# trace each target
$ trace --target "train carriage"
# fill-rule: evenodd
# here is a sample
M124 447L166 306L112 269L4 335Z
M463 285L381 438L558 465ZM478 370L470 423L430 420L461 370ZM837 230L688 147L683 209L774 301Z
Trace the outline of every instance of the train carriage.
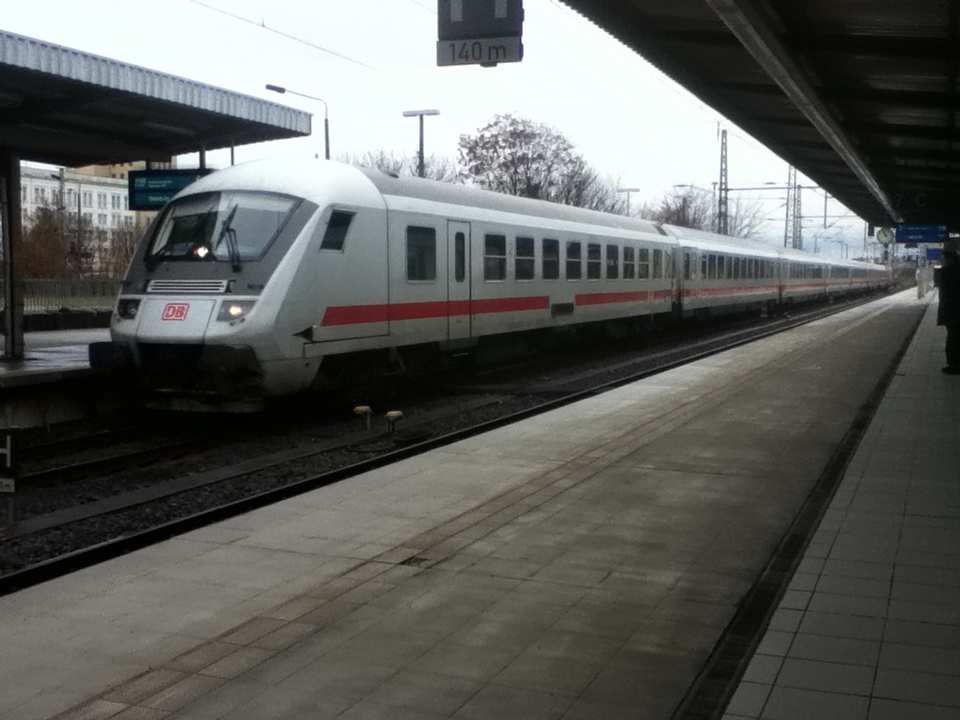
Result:
M636 329L644 320L662 315L734 311L835 292L848 292L885 283L879 272L843 260L844 279L829 276L830 262L820 257L642 220L487 192L474 188L364 170L332 162L296 163L260 161L222 170L201 179L178 194L151 225L130 266L111 323L112 343L91 347L91 361L99 366L133 363L157 404L183 408L256 409L267 399L301 392L351 370L380 371L386 362L416 360L500 342L540 343L544 332L567 332L596 327ZM816 268L793 278L794 267Z
M792 249L780 250L782 262L782 281L781 301L787 304L820 300L827 296L829 284L829 271L832 261L828 262L823 256Z
M751 308L768 308L780 301L779 256L776 249L759 243L672 226L664 226L667 231L678 240L682 262L680 301L685 313L694 314L741 312Z

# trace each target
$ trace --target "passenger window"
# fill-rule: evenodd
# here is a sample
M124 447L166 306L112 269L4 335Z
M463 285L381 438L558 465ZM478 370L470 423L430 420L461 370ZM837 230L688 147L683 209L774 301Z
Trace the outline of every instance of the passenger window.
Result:
M709 254L709 266L708 275L709 279L717 279L717 256L714 254Z
M741 258L737 257L733 257L733 273L734 279L741 279Z
M432 228L409 226L407 230L407 279L411 281L434 281L436 277L436 230Z
M529 237L516 237L516 244L515 273L515 279L519 281L524 281L533 280L535 274L534 239Z
M640 248L638 252L637 277L641 280L647 280L650 276L650 252L648 248Z
M463 282L466 277L466 259L465 236L464 232L457 232L455 235L455 282Z
M632 247L624 247L623 254L623 278L629 280L635 278L635 249Z
M355 213L334 210L331 214L325 233L320 246L320 250L327 250L342 251L346 235Z
M566 262L566 278L569 280L580 280L582 273L582 252L581 243L570 241L567 243Z
M502 235L486 234L485 239L484 262L484 277L485 281L501 281L506 279L506 236Z
M542 257L542 275L543 279L555 280L559 278L560 257L559 256L559 241L554 239L544 239L542 243L543 256Z
M691 253L684 251L683 256L683 276L685 280L691 280L692 260Z
M660 248L653 251L653 278L663 278L663 252Z
M606 245L606 279L615 279L619 278L619 246L615 245Z
M701 265L700 278L705 280L708 276L708 256L704 254L701 258Z
M589 243L587 246L587 279L601 279L601 247L599 244Z

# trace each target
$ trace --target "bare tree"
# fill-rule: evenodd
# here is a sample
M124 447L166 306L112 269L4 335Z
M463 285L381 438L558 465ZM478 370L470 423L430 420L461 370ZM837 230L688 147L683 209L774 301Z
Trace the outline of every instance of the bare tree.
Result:
M578 156L571 172L564 183L560 185L555 201L564 204L596 210L604 212L621 214L625 211L626 205L625 199L617 192L618 182L609 177L605 179L601 178L598 172L589 166L582 157Z
M358 156L342 155L342 161L355 166L373 168L389 173L406 176L417 176L419 159L417 155L404 155L399 157L382 149L377 151L368 151ZM424 160L425 178L446 182L457 182L458 178L455 163L447 157L434 155L427 155Z
M641 213L644 217L667 224L712 232L717 232L717 212L713 195L707 190L696 188L688 188L686 192L678 187L665 194L656 204L648 203L642 206ZM739 196L734 196L728 204L728 236L750 238L759 234L764 224L764 209L759 202L746 200Z
M52 204L46 203L24 217L24 273L27 278L78 278L92 275L97 257L103 247L107 246L108 235L105 230L94 227L89 217L68 212L62 203Z
M728 206L728 233L732 236L744 238L752 238L760 234L765 223L765 211L759 202L745 200L737 195L732 202L732 207Z
M101 256L99 266L100 274L106 277L120 277L125 274L136 251L139 241L145 230L145 222L137 225L130 224L114 230L110 234L109 243L104 246L105 251Z
M94 226L90 218L75 214L70 217L72 225L71 230L67 235L69 243L67 247L67 261L73 271L72 277L85 277L93 274L94 262L101 249L106 246L108 239L108 234L105 229Z
M683 192L678 189L674 189L669 192L656 204L648 217L653 220L667 224L708 231L716 231L716 224L712 198L707 192Z
M72 277L76 276L68 260L69 250L69 242L65 236L61 217L56 208L50 205L44 205L24 217L23 246L23 272L25 278L51 279Z
M403 170L406 162L403 157L398 158L394 153L382 149L375 151L368 151L358 156L355 156L347 154L341 155L341 160L345 163L359 167L364 167L377 169L388 173L403 174Z
M601 179L574 150L574 146L566 137L550 126L507 114L497 116L474 135L462 135L459 144L459 172L462 180L496 192L609 211L619 211L621 206L614 185Z

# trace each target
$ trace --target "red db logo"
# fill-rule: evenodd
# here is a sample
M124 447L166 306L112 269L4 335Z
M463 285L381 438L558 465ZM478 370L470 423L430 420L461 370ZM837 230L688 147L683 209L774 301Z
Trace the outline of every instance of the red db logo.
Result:
M163 309L161 319L164 321L180 321L185 320L189 306L187 303L167 303Z

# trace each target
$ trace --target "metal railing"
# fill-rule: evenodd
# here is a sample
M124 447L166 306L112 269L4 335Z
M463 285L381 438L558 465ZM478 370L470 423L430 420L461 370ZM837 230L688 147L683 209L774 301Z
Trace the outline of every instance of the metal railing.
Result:
M31 313L70 311L109 311L113 309L123 280L116 278L88 278L86 279L24 279L24 312ZM0 279L0 308L3 308L3 281Z

